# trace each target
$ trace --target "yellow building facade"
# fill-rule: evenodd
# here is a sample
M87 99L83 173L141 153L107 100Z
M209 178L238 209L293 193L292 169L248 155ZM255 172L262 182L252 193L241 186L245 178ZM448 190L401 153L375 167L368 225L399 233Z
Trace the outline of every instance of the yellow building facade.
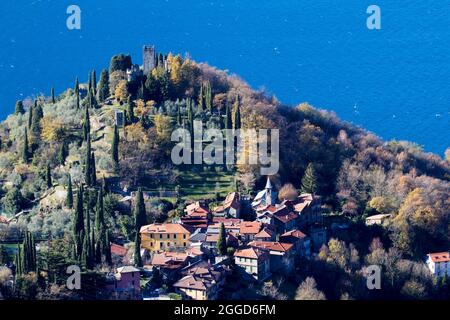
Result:
M146 249L152 252L161 251L166 251L172 248L185 248L189 246L189 238L190 234L188 230L179 224L174 224L169 223L165 224L153 224L144 226L140 229L141 241L141 247Z

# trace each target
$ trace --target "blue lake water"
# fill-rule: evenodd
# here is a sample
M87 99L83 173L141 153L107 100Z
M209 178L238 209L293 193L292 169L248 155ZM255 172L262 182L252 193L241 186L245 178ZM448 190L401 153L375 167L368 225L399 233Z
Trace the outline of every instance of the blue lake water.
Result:
M197 61L206 61L219 68L238 74L255 88L264 88L284 103L295 104L306 101L317 107L333 110L343 119L351 121L368 129L385 139L397 139L414 141L424 146L425 150L442 154L450 144L450 0L395 1L391 0L239 0L202 1L160 0L143 1L85 0L1 0L0 6L0 119L14 110L14 100L42 92L48 94L53 84L58 92L73 86L76 75L85 82L89 70L107 67L111 56L121 52L133 54L134 62L141 63L141 49L143 44L154 44L160 52L188 53ZM382 9L382 30L368 30L366 26L366 8L375 3ZM75 3L81 8L81 30L68 30L66 26L66 8Z

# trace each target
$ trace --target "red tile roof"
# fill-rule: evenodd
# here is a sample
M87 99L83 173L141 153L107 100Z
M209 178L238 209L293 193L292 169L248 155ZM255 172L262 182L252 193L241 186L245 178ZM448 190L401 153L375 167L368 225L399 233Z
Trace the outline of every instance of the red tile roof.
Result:
M127 254L128 250L128 249L122 246L112 243L111 246L111 254L112 254L123 257Z
M185 212L186 212L188 216L195 217L207 217L208 213L209 213L209 209L203 205L203 204L198 201L191 204L187 205Z
M240 226L240 234L258 234L261 229L262 225L263 224L257 221L250 222L244 221L246 222L242 222Z
M450 262L450 252L441 252L437 253L430 253L428 254L433 262Z
M293 237L297 238L302 239L308 236L304 234L304 233L298 230L291 230L281 235L280 237Z
M141 227L140 232L141 233L173 233L171 234L189 233L189 231L184 227L180 224L172 223L166 223L164 224L152 224L144 226Z
M298 215L297 213L291 212L290 212L283 210L282 212L278 212L274 213L273 217L276 219L280 220L283 223L287 223L293 220L297 219Z
M257 248L252 247L248 247L250 248L239 249L235 251L234 256L237 257L243 258L258 259L258 260L262 259L266 259L270 256L266 250L261 250Z
M287 252L293 248L293 244L276 242L258 241L253 241L249 243L250 246L273 251L283 252Z
M271 230L267 228L262 229L259 233L255 235L255 238L271 238L273 235L275 233Z

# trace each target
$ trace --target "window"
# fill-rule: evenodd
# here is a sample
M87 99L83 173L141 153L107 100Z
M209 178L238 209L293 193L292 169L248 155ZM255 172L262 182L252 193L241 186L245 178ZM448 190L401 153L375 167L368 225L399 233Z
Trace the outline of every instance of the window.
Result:
M150 242L150 246L153 247L153 242Z
M176 239L177 237L176 233L175 235L174 233L173 238Z
M185 243L184 241L183 246L186 247L186 242Z
M162 239L162 234L161 235L160 233L159 238Z
M170 247L170 242L169 243L168 241L167 246Z
M183 239L186 239L186 234L183 234Z
M167 234L166 237L168 239L170 239L170 234Z

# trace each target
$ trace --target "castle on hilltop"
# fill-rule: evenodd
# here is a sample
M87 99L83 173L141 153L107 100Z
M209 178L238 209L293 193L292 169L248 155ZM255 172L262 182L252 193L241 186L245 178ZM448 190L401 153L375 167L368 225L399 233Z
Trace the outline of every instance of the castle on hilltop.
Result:
M157 63L157 55L154 46L147 45L143 45L143 70L144 74L148 74L149 73L156 67Z
M167 62L166 57L161 54L158 55L155 49L155 45L144 45L142 50L143 62L142 67L137 64L132 65L127 71L128 82L136 80L144 75L148 75L153 69L159 66L164 66L165 69L167 69Z

